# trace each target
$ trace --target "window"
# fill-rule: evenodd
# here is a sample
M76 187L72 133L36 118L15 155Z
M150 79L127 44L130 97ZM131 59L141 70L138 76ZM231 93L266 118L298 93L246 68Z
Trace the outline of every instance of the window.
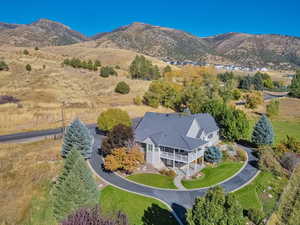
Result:
M153 145L152 144L148 144L148 151L151 152L153 151Z

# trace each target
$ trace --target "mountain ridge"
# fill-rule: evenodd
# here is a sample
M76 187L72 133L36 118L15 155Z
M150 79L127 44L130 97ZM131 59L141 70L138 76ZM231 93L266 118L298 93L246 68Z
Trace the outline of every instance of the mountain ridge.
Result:
M92 41L96 42L95 48L116 48L129 50L155 57L169 61L175 60L180 61L189 60L217 64L232 64L253 67L268 67L279 70L282 69L286 70L300 68L300 37L276 34L252 34L236 32L231 32L205 37L199 37L187 32L175 29L138 22L134 22L130 24L116 28L110 32L104 32L88 37L80 33L61 23L45 19L41 19L37 21L27 25L0 23L0 46L5 44L23 47L63 45L68 45L80 42L87 42Z

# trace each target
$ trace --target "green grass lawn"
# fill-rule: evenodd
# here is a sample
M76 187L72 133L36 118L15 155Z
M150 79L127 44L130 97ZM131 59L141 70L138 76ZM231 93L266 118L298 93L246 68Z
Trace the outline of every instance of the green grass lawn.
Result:
M281 140L286 138L286 135L292 136L296 138L299 142L300 140L300 122L285 121L281 121L273 120L272 123L275 134L275 143L279 143Z
M100 201L100 205L104 212L110 214L119 210L127 214L129 221L130 225L179 225L175 219L164 204L157 200L150 198L127 192L116 188L112 186L108 186L101 191Z
M139 183L155 187L163 188L176 189L176 187L173 183L173 178L168 176L158 174L146 173L142 173L140 174L136 174L125 177L128 179L136 182Z
M243 163L239 162L222 162L216 167L215 168L211 167L207 167L205 168L201 171L204 175L204 176L198 179L192 180L183 180L182 183L185 187L189 189L194 188L198 188L211 186L221 182L222 181L234 175L243 165Z
M256 208L261 209L268 215L270 215L276 206L276 204L284 186L288 183L286 178L279 178L275 176L269 172L261 172L255 179L252 183L237 191L234 194L240 202L244 209ZM267 195L272 194L272 199ZM272 189L268 189L269 186Z
M275 136L275 144L281 143L279 142L284 139L285 139L287 135L295 137L299 142L300 140L300 122L288 121L286 121L277 119L271 121L273 128ZM249 140L251 140L251 135L256 122L258 121L252 119L250 122L251 131L249 136Z

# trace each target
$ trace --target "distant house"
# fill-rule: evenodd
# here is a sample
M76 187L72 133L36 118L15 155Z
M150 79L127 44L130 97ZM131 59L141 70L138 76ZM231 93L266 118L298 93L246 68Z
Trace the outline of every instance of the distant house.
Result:
M213 117L209 114L176 114L178 113L167 114L147 112L138 124L135 130L135 141L140 144L145 154L146 162L152 164L155 168L171 167L175 169L185 169L186 175L190 176L195 172L202 167L204 152L207 147L217 144L219 141L219 129Z

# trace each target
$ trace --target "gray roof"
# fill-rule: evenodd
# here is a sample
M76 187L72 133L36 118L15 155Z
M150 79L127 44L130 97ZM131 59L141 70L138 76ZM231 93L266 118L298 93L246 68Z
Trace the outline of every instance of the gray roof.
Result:
M204 131L206 134L214 131L218 131L219 129L213 117L209 114L199 114L187 115L174 113L168 114L149 112L147 112L141 120L137 126L135 130L135 137L136 141L141 142L145 141L145 139L150 138L155 145L160 146L164 146L186 150L190 151L202 145L207 143L207 141L200 138L201 133ZM187 134L195 118L200 126L199 132L196 136L196 138L189 137Z

